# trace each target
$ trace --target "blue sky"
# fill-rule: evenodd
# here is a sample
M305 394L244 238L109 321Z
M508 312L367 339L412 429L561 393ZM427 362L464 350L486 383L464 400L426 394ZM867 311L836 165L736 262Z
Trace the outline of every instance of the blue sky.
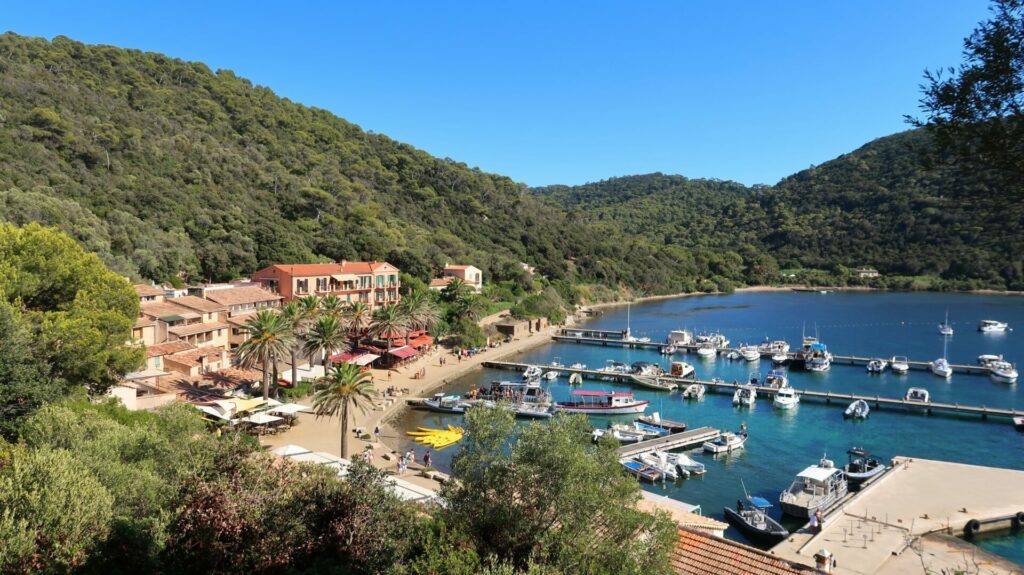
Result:
M233 71L295 101L327 109L369 130L383 133L442 157L448 157L533 185L572 184L652 171L770 184L791 173L852 150L873 139L906 129L902 115L916 112L922 70L959 64L962 40L987 13L987 3L979 0L834 1L462 2L45 2L8 3L0 17L0 28L31 36L68 36L76 40L156 51Z

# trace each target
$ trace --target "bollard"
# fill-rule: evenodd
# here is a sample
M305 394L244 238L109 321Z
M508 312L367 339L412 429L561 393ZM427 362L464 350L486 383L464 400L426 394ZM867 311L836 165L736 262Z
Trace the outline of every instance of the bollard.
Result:
M863 548L866 549L867 549L867 535L863 535Z

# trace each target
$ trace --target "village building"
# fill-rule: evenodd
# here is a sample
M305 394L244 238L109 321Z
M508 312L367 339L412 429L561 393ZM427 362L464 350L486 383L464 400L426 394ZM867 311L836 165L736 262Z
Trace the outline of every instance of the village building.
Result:
M248 337L245 327L246 322L260 310L279 308L282 297L267 290L254 283L242 283L238 284L224 284L220 286L207 286L193 290L193 293L202 293L204 298L227 308L224 320L229 326L229 332L228 341L230 349L234 349L243 343Z
M372 309L399 302L400 270L387 262L353 262L343 261L338 263L306 264L276 264L260 270L252 275L252 280L271 292L280 296L286 301L310 295L321 297L333 295L346 303L362 302Z
M528 320L507 320L493 324L499 334L515 339L539 332L547 328L549 324L547 318L542 317Z
M445 288L454 278L458 278L462 281L475 292L479 293L483 287L482 272L479 268L471 265L454 265L446 264L443 270L441 277L432 279L429 285L430 289L439 291Z
M860 278L875 278L880 277L881 274L875 269L870 267L863 267L855 269L855 274Z
M681 575L746 575L750 574L779 575L810 575L817 572L813 568L787 561L755 548L696 529L682 526L678 531L678 539L670 555L670 561L674 572Z

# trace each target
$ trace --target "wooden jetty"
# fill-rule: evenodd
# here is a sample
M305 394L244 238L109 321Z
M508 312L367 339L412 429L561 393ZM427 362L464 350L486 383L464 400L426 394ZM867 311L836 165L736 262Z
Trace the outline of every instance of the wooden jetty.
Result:
M568 337L578 337L594 339L613 339L624 340L626 337L626 330L607 330L578 328L561 328L560 335Z
M659 450L686 449L701 445L705 442L715 439L720 435L720 431L708 426L706 426L643 441L634 444L624 445L618 448L619 459L625 459Z
M639 341L633 340L597 337L588 337L581 335L553 335L552 338L556 341L580 344L585 344L618 347L632 349L653 349L659 351L669 345L668 343L649 341Z
M549 365L537 365L544 371L556 371L569 374L577 373L586 379L600 379L606 381L631 384L640 387L657 390L670 391L676 389L683 380L679 378L664 376L657 377L651 376L641 376L634 374L601 371L596 369L586 369ZM487 361L482 364L485 368L512 370L522 372L533 364L497 361Z

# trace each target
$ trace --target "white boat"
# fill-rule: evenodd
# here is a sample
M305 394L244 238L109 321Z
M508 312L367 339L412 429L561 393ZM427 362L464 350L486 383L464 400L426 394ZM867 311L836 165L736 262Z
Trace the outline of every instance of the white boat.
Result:
M730 360L738 360L742 358L740 351L736 349L730 351L726 354L726 358Z
M930 403L930 394L928 390L923 388L909 388L903 397L905 401L925 404Z
M832 461L824 457L817 465L809 466L798 474L789 488L780 494L779 501L783 513L803 519L807 519L814 515L817 510L824 512L832 505L847 494L848 490L847 479L842 469L836 468Z
M978 358L978 365L985 367L990 367L993 363L1004 361L1003 355L979 355Z
M714 358L717 354L717 350L714 344L709 341L707 341L700 344L697 349L697 354L702 358Z
M994 320L982 320L979 325L978 330L983 333L1002 333L1008 331L1009 327L1007 323Z
M756 389L748 385L737 388L734 394L732 402L734 406L741 406L754 407L756 400Z
M602 437L609 436L621 443L627 444L630 443L637 443L645 439L644 434L626 429L619 429L610 428L606 429L595 429L592 433L592 439L596 444Z
M690 475L700 475L706 473L706 466L702 463L696 461L692 458L684 453L676 453L657 451L654 454L659 455L664 454L668 463L675 465L677 469Z
M772 370L764 380L764 386L776 389L787 388L789 384L788 379L784 371L778 370Z
M808 371L821 372L829 370L831 365L832 355L827 349L826 345L819 342L815 342L810 345L808 349L808 354L805 358L805 367Z
M885 359L877 358L869 361L866 367L867 372L872 373L882 373L888 367L888 363Z
M437 393L432 398L423 400L422 405L432 411L443 413L460 414L464 413L470 406L461 396L455 395L446 395L443 393Z
M789 361L789 357L787 353L777 353L771 357L773 364L777 365L781 365L785 364Z
M578 363L574 363L569 367L572 369L576 369L580 370L585 369L587 368L586 364L581 363L577 362Z
M569 378L569 385L581 385L583 382L582 374L578 373L572 373Z
M715 439L704 443L702 447L705 452L717 454L722 453L729 453L743 448L748 437L745 432L738 434L731 432L723 432Z
M870 413L870 408L867 402L861 398L852 402L847 408L844 413L844 417L856 419L866 419Z
M655 453L647 453L636 457L636 460L662 473L666 479L673 481L677 480L681 476L676 466L668 463L667 458L658 457ZM690 475L686 472L685 476Z
M948 319L948 311L947 309L944 322L940 323L938 326L938 330L941 335L946 336L950 336L954 335L954 330Z
M667 340L667 343L678 346L679 345L690 345L693 341L693 337L692 333L686 330L674 330L669 333Z
M953 371L946 357L947 353L947 341L944 337L943 343L944 341L943 357L933 360L930 364L930 370L936 375L943 378L948 379L953 375Z
M730 341L722 334L717 332L710 335L709 340L716 348L720 349L724 349L729 347Z
M789 353L790 347L789 343L782 340L770 341L766 340L757 346L760 353L767 355L783 354Z
M553 414L549 405L536 404L524 402L520 402L511 406L515 415L519 417L541 419L547 419L552 418Z
M1018 378L1018 372L1014 365L1005 361L997 361L989 365L990 372L990 376L993 380L1004 383L1015 383Z
M749 362L758 361L760 358L760 352L756 346L743 346L738 350L743 359Z
M632 392L611 392L592 390L572 390L573 401L554 403L554 410L570 413L618 415L643 413L650 402L645 400L639 401L635 400Z
M690 385L684 390L682 395L683 399L702 400L706 392L706 388L704 385L695 383Z
M680 361L673 361L670 366L670 375L683 378L689 377L695 374L695 370L694 366L686 362Z
M552 371L545 372L542 377L546 380L553 380L557 379L560 375L560 373L552 370Z
M663 355L671 355L675 353L677 348L673 345L669 345L662 348L661 347L660 353Z
M522 377L524 381L528 381L534 379L540 378L543 374L543 370L537 366L528 366L524 371Z
M893 372L897 374L906 374L910 368L908 359L904 356L894 356L890 361L890 367Z
M788 410L796 407L799 403L799 397L794 389L790 387L783 387L777 391L773 400L773 406L779 409Z
M565 368L564 364L560 361L560 357L555 356L557 357L554 357L550 364L550 366L557 368Z

